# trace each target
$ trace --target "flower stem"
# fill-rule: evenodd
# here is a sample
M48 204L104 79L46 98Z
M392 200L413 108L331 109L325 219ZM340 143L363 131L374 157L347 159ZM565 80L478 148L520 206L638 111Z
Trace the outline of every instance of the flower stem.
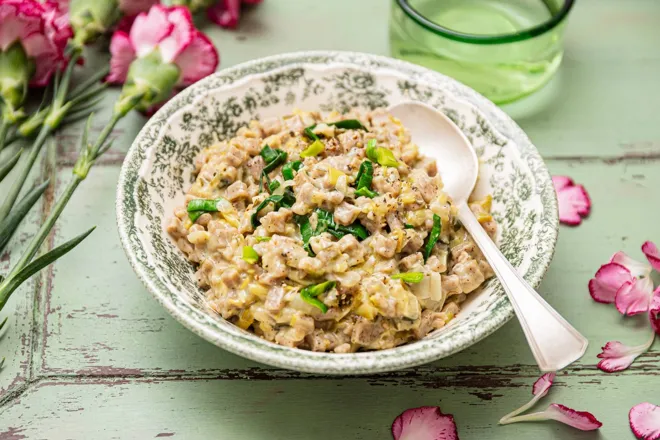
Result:
M83 52L81 47L73 50L64 74L61 81L57 86L57 93L53 100L51 109L33 145L27 160L20 171L18 177L10 188L4 201L0 207L0 222L6 218L14 205L40 152L43 145L48 137L58 126L67 110L65 101L71 79L73 68Z
M8 122L3 119L5 118L0 117L0 152L4 149L6 137L10 126Z
M50 134L52 130L49 126L44 125L33 145L27 160L23 165L19 172L18 176L9 190L2 205L0 205L0 222L6 218L13 206L39 154L43 145Z

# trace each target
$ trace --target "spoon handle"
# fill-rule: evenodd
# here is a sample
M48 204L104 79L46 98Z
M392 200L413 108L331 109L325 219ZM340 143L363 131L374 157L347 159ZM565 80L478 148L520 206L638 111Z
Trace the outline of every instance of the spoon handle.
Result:
M588 344L587 339L582 335L562 317L521 277L495 245L469 208L466 202L459 204L459 218L479 247L493 269L507 294L521 325L534 356L541 370L547 372L560 370L580 358L584 353Z

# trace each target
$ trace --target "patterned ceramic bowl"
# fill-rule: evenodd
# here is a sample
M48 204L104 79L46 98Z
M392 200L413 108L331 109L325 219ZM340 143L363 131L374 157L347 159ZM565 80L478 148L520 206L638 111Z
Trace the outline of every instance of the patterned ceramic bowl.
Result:
M518 126L493 104L469 88L441 74L404 62L367 54L322 51L287 54L256 60L221 71L188 88L169 102L153 116L141 131L129 151L119 179L117 199L117 219L122 244L135 271L147 288L172 315L191 330L220 347L250 359L272 365L302 371L329 374L366 374L412 367L456 353L492 333L513 316L513 311L499 283L492 278L481 292L472 294L456 318L445 327L430 334L422 340L392 349L350 354L318 353L275 345L231 324L205 307L204 293L195 284L193 267L169 239L163 227L176 206L182 204L184 191L192 182L193 159L202 148L220 140L232 137L238 128L254 119L284 114L293 108L347 111L351 108L372 109L411 99L428 103L448 115L470 139L481 159L482 167L477 193L492 193L494 215L501 228L499 243L504 254L532 285L537 286L551 261L557 236L558 222L556 200L550 176L537 150Z

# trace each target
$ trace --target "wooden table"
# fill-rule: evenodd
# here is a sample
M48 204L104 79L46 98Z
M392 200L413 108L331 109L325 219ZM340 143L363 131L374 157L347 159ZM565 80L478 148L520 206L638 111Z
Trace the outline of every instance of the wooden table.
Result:
M583 359L560 374L548 400L593 412L604 424L599 433L583 433L552 422L497 427L498 418L529 399L531 385L539 374L516 321L510 322L491 337L453 357L410 370L367 377L321 377L268 367L234 356L200 339L173 320L144 289L125 260L115 228L115 185L124 154L145 119L132 114L116 130L119 139L80 188L65 211L48 246L59 243L94 224L99 228L76 250L16 292L5 311L10 317L0 348L8 363L0 375L0 439L144 439L165 437L195 439L388 439L392 420L406 408L434 404L455 416L461 439L632 439L627 420L628 409L643 400L660 404L660 353L658 345L622 374L604 374L595 367L600 346L613 339L636 344L646 340L648 331L642 318L622 320L613 308L595 304L587 293L587 280L613 252L622 249L640 258L639 245L648 238L660 242L660 171L660 2L656 0L582 0L577 3L568 27L561 87L555 101L543 112L518 120L541 151L553 174L568 174L587 187L593 199L593 215L581 228L562 227L555 259L540 289L545 297L592 341ZM243 20L240 31L231 32L206 26L221 52L221 68L269 54L308 49L341 49L387 54L388 2L377 0L306 1L298 0L267 0ZM57 182L41 206L34 209L10 246L11 254L0 255L0 274L15 260L70 174L81 126L66 128L50 145L37 172ZM106 107L97 117L94 127L100 128L110 113ZM108 105L117 95L117 91L107 92Z

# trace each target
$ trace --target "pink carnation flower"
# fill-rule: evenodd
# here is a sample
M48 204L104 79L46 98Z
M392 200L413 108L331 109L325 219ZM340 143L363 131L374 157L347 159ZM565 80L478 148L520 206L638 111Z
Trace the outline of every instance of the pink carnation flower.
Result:
M15 43L20 43L28 58L33 61L35 70L30 79L30 86L43 86L47 85L53 73L64 66L65 59L64 52L67 41L72 34L67 17L58 7L56 3L49 1L42 3L32 0L0 0L0 51L5 51Z
M236 28L240 19L241 5L255 5L261 2L263 0L219 0L215 5L207 9L207 14L210 20L224 28Z
M171 64L176 66L179 72L176 83L172 85L175 92L207 76L215 71L219 62L218 53L209 38L195 28L189 11L183 7L165 7L156 4L146 13L139 13L128 32L118 30L113 34L110 46L111 57L110 66L110 74L105 78L108 82L120 84L131 80L129 71L132 63L138 60L153 56L157 54L162 64ZM152 72L152 76L157 76L158 72ZM159 104L154 102L150 105Z

